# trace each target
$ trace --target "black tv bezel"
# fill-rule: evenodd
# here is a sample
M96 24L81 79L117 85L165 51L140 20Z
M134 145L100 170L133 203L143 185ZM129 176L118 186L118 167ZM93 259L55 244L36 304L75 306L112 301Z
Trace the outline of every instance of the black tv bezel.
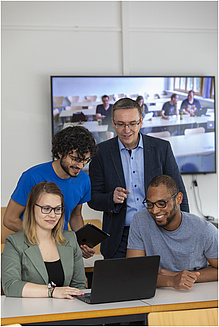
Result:
M54 134L53 117L53 79L56 78L179 78L177 77L184 78L189 78L187 77L196 78L213 78L214 80L213 79L214 90L217 90L215 88L216 81L215 83L216 76L214 75L190 75L186 74L188 75L50 75L50 90L51 110L51 114L52 134L52 138ZM216 139L217 131L216 127L217 125L216 102L216 92L214 91L214 119L215 123L214 134L215 152L214 159L214 171L190 172L180 172L181 175L197 175L216 174L217 172L217 137Z

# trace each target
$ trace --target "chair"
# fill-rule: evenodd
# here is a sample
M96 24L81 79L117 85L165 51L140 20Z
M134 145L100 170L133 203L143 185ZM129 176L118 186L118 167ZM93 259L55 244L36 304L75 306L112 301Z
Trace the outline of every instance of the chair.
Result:
M158 312L152 312L148 314L148 325L151 326L218 326L218 308L205 308L207 309L184 310L180 311Z
M136 100L138 96L138 94L130 94L129 97L130 98L134 100Z
M185 129L184 132L185 135L196 134L206 133L205 132L205 128L203 127L197 127L199 128L195 128Z
M77 102L78 102L79 98L79 96L69 96L67 97L71 104Z
M11 234L14 233L14 232L3 225L3 219L6 209L6 207L1 207L1 252L3 252L6 237Z
M114 94L107 96L109 97L109 101L115 100L115 95Z
M97 98L97 96L95 95L91 96L85 96L86 101L87 100L91 100L89 101L95 102Z
M53 99L54 104L55 102L55 108L61 108L64 106L62 106L64 99L64 97L63 96L59 96L59 97L54 96Z
M156 137L160 138L159 137L161 138L164 137L170 137L170 132L168 131L163 131L161 132L154 132L146 134L149 136Z

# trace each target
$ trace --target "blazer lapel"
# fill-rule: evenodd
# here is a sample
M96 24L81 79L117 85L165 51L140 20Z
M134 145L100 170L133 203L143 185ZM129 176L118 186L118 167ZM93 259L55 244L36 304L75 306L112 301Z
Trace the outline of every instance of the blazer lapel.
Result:
M61 245L57 244L57 246L61 261L64 272L65 279L64 281L64 285L69 285L71 281L72 275L73 260L72 249L68 244L69 244L69 241L67 239L65 245Z
M39 273L47 285L48 281L48 276L46 268L41 254L39 248L37 244L33 245L31 244L26 240L27 249L24 251L29 258L33 265Z
M143 140L144 158L144 179L145 195L147 191L147 186L148 186L150 182L149 178L151 178L151 174L148 174L148 171L152 172L153 163L153 159L151 145L148 140L146 136L145 135L141 135L143 136Z
M117 175L118 184L119 186L119 184L125 188L126 188L125 180L124 175L121 158L119 149L118 140L118 136L112 140L115 140L110 148L110 153L114 167L115 174Z

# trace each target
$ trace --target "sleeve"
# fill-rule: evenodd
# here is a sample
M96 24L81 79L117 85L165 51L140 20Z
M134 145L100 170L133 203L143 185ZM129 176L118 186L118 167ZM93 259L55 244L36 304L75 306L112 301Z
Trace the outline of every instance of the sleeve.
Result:
M32 177L28 172L24 172L21 176L13 193L12 192L11 198L16 202L24 206L26 206L26 204L29 193L34 185L35 185L35 183Z
M70 287L74 287L80 289L85 289L86 287L86 278L85 273L83 260L82 256L82 252L77 242L75 233L73 232L71 232L73 238L74 254L74 268L72 277L70 285Z
M86 202L90 201L91 197L91 185L89 176L85 173L87 175L84 175L85 177L83 192L82 197L79 202L78 204L88 203Z
M140 232L138 222L137 224L138 218L137 214L135 214L131 222L130 227L128 239L128 243L127 248L135 250L145 250L144 243L142 239L141 234Z
M181 211L189 212L189 208L188 199L185 187L177 164L171 147L170 143L168 142L166 153L166 157L165 170L164 168L163 174L165 174L171 176L176 182L179 188L179 191L183 193L183 200L180 207L181 209Z
M26 283L26 281L22 281L21 276L21 261L20 254L11 238L12 237L7 237L5 243L4 252L3 250L2 257L2 284L3 290L6 296L13 297L22 297L22 292L23 288Z
M204 234L205 236L205 240L204 253L205 257L210 259L214 259L218 258L218 230L214 225L209 222L207 222L207 226L206 226Z
M181 109L186 109L186 103L184 99L181 104L180 110Z
M119 208L115 208L114 206L113 197L114 187L112 186L113 191L107 191L106 189L105 176L106 173L108 176L109 172L104 172L103 158L99 155L101 154L97 154L93 159L90 164L89 169L89 174L91 181L92 188L91 193L91 199L88 204L92 209L100 211L109 212L114 210L118 211Z
M102 114L101 109L101 105L98 105L96 108L96 113Z

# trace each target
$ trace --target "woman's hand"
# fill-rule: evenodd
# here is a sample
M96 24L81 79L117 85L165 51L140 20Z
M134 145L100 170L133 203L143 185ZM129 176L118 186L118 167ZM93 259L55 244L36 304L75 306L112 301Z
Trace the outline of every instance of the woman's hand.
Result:
M84 295L84 292L76 288L68 287L69 286L65 287L55 287L54 291L53 292L53 298L57 298L62 299L66 298L71 300L75 298L73 297L76 295Z

